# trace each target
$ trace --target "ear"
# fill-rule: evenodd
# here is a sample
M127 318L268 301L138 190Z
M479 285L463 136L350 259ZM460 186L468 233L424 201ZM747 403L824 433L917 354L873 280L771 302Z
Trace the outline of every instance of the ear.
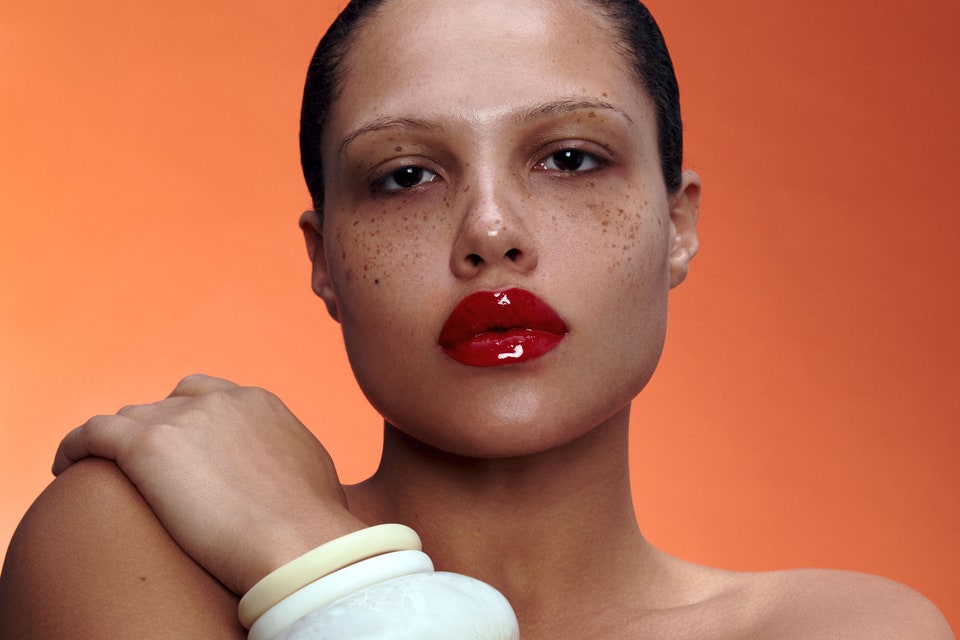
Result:
M322 229L322 217L316 210L307 210L300 216L299 225L303 233L309 257L312 263L312 269L311 282L313 291L323 300L326 305L328 312L334 320L339 322L338 304L327 262Z
M669 258L670 274L670 287L672 288L680 284L685 278L688 272L689 264L698 251L699 247L696 225L699 215L699 210L701 187L699 176L691 171L683 171L681 187L670 197L670 233L671 233Z

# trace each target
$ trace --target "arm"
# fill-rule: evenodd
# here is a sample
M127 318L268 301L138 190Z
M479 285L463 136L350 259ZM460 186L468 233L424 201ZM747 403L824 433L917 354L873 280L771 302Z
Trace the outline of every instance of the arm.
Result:
M29 639L76 638L183 638L238 639L246 636L236 617L236 597L181 550L165 530L135 488L112 463L93 458L69 468L44 491L25 516L11 542L0 579L0 637Z
M349 513L333 464L323 447L273 394L205 376L190 376L163 402L124 408L114 416L98 416L70 433L59 448L53 470L58 476L27 513L11 544L0 581L0 638L162 637L169 629L169 637L244 637L236 617L236 598L266 573L317 545L366 525Z
M276 396L260 388L241 387L225 380L202 376L189 376L165 399L157 403L125 407L115 416L97 416L73 431L61 442L53 468L58 475L76 461L95 456L114 461L142 496L172 538L186 554L236 594L242 594L268 572L322 543L366 526L350 514L333 462L321 444Z

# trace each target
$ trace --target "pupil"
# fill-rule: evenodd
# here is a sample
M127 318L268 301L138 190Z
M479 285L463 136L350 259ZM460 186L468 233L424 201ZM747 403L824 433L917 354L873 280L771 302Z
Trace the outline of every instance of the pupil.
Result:
M393 177L397 185L403 188L411 188L417 185L421 182L423 175L423 169L415 166L409 166L399 169L393 173Z
M554 154L554 161L559 170L572 171L576 170L583 164L584 155L581 151L567 149Z

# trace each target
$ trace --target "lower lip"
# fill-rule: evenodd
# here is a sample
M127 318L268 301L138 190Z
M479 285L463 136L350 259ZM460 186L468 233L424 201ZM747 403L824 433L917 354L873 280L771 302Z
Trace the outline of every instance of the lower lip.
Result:
M468 340L460 341L443 347L444 352L454 360L468 366L485 367L503 366L521 363L540 357L554 348L563 338L565 334L556 334L538 330L520 329L514 329L502 332L484 332Z

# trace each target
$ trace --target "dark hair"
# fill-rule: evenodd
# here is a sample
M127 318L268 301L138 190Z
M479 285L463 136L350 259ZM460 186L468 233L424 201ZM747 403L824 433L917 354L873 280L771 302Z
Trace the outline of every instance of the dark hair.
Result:
M596 6L618 33L617 48L633 69L640 84L652 99L655 109L658 147L665 184L669 192L675 192L681 184L683 142L678 86L672 62L659 27L645 6L637 0L585 0L589 5ZM302 104L300 128L301 166L316 210L322 213L324 193L321 147L322 130L331 105L338 95L344 73L344 60L359 26L376 12L385 0L351 0L322 38L310 62L308 69Z

